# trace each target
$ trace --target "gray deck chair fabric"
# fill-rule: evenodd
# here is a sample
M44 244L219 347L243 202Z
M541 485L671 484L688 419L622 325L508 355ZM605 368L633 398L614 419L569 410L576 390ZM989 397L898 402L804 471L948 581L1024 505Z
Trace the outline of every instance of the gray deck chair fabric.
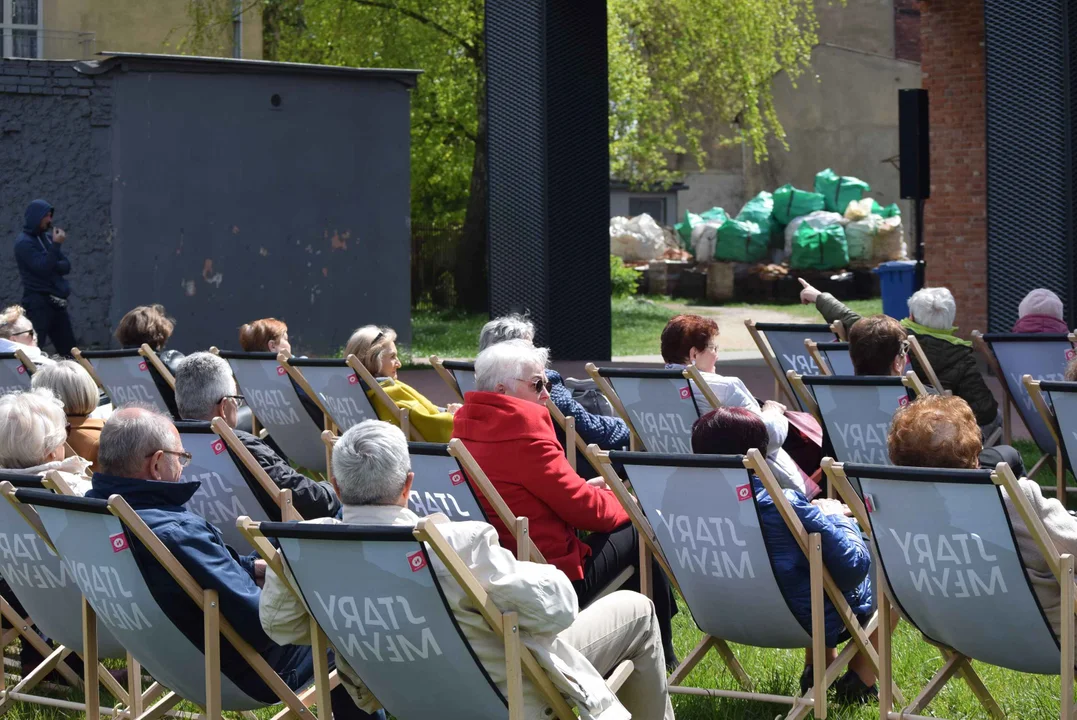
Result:
M75 569L54 553L19 512L7 500L0 500L0 573L41 632L55 643L66 646L81 655L83 646L81 613L82 594L75 579ZM127 652L99 620L98 627L98 652L100 657L124 658ZM0 471L0 481L7 481L17 488L44 490L39 477Z
M308 607L339 655L352 667L389 713L402 720L433 718L452 720L507 717L507 702L475 655L445 601L427 549L412 535L412 528L314 525L269 523L260 527L265 537L277 539Z
M351 427L365 420L379 418L366 392L368 388L343 359L326 359L292 358L287 361L294 367L298 368L330 415L333 422L342 433Z
M192 421L175 422L184 449L191 453L193 461L183 470L182 481L199 481L202 485L185 507L217 527L227 544L239 551L247 551L248 543L236 527L236 519L245 515L257 521L275 519L266 512L261 496L261 487L257 492L250 486L247 476L239 467L237 461L223 440L213 431L208 422Z
M1068 468L1073 472L1074 463L1077 459L1077 382L1040 381L1040 389L1049 407L1053 409L1057 431L1062 440L1063 455Z
M877 553L895 601L904 616L927 637L974 659L1026 673L1058 674L1060 662L1060 647L1028 582L999 488L992 483L990 470L969 470L886 467L846 464L843 469L851 481L855 477L862 487Z
M817 344L817 349L833 375L842 376L851 376L855 374L849 351L849 344L845 342L826 342Z
M155 601L141 573L120 520L107 511L107 501L85 498L62 497L33 490L18 490L15 497L35 508L61 556L72 571L84 596L108 630L156 680L185 699L205 708L205 655L172 622ZM222 708L226 710L248 710L266 706L237 688L222 670L221 683Z
M1023 375L1031 375L1034 380L1064 381L1064 370L1073 347L1064 334L1022 334L988 333L982 337L996 358L1019 415L1042 452L1052 454L1056 452L1056 446L1050 431L1035 407L1022 381Z
M802 376L820 374L820 370L805 348L805 340L812 340L818 344L835 342L834 332L825 324L769 323L756 323L755 327L764 337L771 348L784 374L791 370Z
M691 429L699 414L691 386L680 370L603 368L597 368L599 375L608 381L613 388L629 416L630 422L647 452L674 453L691 453Z
M454 521L488 521L466 476L455 457L450 455L446 444L410 442L409 447L410 461L414 479L408 507L421 517L441 512Z
M152 369L148 361L135 349L124 350L82 351L81 356L92 365L95 373L103 385L113 404L117 408L132 404L148 405L169 416L173 414L168 403L155 382Z
M442 361L442 365L452 373L458 387L461 398L468 392L471 392L476 390L474 363L470 361L457 361L448 360Z
M325 448L320 436L323 428L315 424L303 406L284 367L279 364L275 353L240 353L220 351L220 356L228 361L242 393L262 427L267 429L273 440L290 460L303 467L323 473L327 470Z
M31 375L15 353L0 353L0 395L29 390L31 386Z
M740 456L694 455L663 455L644 453L610 452L610 461L622 465L699 629L720 639L763 647L810 647L811 637L790 610L775 579L760 525L749 473Z
M894 412L909 402L908 393L901 377L866 376L806 376L801 379L818 404L824 427L838 461L890 465L887 447L888 432Z

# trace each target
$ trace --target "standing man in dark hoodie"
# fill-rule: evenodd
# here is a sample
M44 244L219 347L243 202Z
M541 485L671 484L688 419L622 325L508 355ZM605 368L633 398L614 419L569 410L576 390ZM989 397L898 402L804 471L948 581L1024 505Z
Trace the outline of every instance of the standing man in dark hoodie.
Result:
M22 305L36 332L41 347L50 339L58 355L70 356L75 340L67 308L70 287L66 275L71 271L71 263L61 250L67 234L59 227L52 231L54 209L46 200L37 199L30 203L25 212L24 228L15 241L14 254L23 285Z

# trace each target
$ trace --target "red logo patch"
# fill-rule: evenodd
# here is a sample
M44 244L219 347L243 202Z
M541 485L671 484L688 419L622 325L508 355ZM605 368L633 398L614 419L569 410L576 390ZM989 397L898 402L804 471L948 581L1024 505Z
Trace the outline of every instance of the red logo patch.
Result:
M905 408L909 403L909 400L907 396L904 396L899 399L899 407Z
M147 362L143 360L139 363L138 368L141 372L147 372L148 370L148 366Z
M459 485L465 482L464 474L460 471L455 471L449 474L449 478L453 486Z
M114 553L120 552L129 548L128 542L124 533L122 532L110 536L110 542Z
M353 374L348 377L348 383L352 385L354 385L358 384L359 379L358 378L355 374Z
M869 514L875 512L876 508L873 498L870 494L864 494L864 504L866 509Z
M751 484L746 484L737 487L736 490L738 501L746 501L751 499L752 495Z
M1065 356L1067 361L1073 360L1077 355L1077 350L1071 348L1065 352Z
M278 366L277 368L277 372L278 376L282 376L286 374L287 370L282 366Z
M27 369L21 364L17 366L17 373L21 375L21 374L25 374L26 370Z
M407 555L408 562L412 572L417 572L425 568L427 564L426 559L422 551L420 550Z
M681 398L686 400L691 398L691 392L690 388L686 386L680 389L679 393Z
M225 452L226 446L223 440L219 439L211 442L211 447L215 455L219 455Z

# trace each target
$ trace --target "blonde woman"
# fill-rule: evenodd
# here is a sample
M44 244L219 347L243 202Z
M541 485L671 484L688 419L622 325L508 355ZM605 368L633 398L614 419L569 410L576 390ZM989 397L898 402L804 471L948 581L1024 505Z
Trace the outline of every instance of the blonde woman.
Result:
M443 443L451 440L453 428L453 415L462 405L453 403L444 408L436 406L416 390L398 379L397 372L401 366L395 342L397 335L392 328L369 325L357 329L350 338L345 349L345 356L354 355L379 382L386 393L398 407L408 409L410 422L427 441ZM380 420L394 422L390 412L374 401ZM373 402L373 390L368 392Z
M97 410L99 397L97 386L86 370L75 361L66 360L44 368L33 374L32 388L48 390L62 402L67 421L67 442L77 455L91 462L91 470L97 471L97 458L100 436L105 419L90 416Z

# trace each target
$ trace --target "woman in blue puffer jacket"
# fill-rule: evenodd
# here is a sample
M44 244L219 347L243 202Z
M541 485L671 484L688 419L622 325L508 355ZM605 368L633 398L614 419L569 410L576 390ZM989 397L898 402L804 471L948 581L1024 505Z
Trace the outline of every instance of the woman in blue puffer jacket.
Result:
M856 522L847 516L848 509L836 500L820 499L810 503L800 491L785 488L784 494L808 533L820 533L824 565L861 622L866 623L874 612L870 552ZM800 548L761 481L753 475L752 483L764 538L773 564L775 578L791 611L808 633L811 627L810 571L808 558ZM757 414L741 407L722 407L705 414L693 426L692 444L694 453L743 455L753 448L766 448L768 438L766 426ZM866 660L857 655L850 664L850 669L834 686L840 701L863 701L877 696L874 670ZM834 647L849 639L849 633L829 598L825 598L825 622L828 663L834 658ZM806 667L800 681L802 692L807 692L813 678L810 647L806 654Z

